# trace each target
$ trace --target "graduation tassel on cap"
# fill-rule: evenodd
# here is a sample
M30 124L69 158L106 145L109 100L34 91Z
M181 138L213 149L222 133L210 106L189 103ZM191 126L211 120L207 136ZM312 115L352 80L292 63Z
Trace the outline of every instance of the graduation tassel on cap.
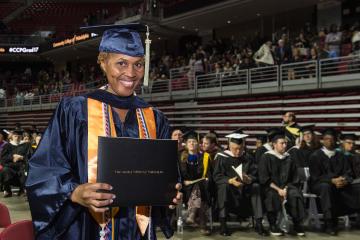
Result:
M150 57L150 49L151 39L150 41L149 36L150 34L148 25L146 25L147 31L146 31L145 48L145 67L144 80L143 85L146 87L150 86L149 85L149 75Z

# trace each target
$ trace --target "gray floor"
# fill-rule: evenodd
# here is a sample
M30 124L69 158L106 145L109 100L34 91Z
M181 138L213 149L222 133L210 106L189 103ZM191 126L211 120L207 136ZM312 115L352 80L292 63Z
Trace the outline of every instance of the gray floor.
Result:
M175 235L172 239L200 240L209 239L225 239L232 240L236 239L249 240L257 239L260 237L251 229L247 229L246 227L242 227L238 224L231 224L230 227L233 233L231 237L223 237L219 235L217 231L218 225L215 224L215 232L210 236L203 236L195 229L190 228L186 228L182 236ZM31 216L28 205L24 197L20 197L14 196L13 197L4 199L2 193L0 193L0 202L4 203L10 209L10 213L12 222L27 219L31 219ZM360 239L360 230L344 230L340 231L340 232L338 237L330 237L331 239L352 240ZM321 233L311 231L313 232L307 232L307 239L316 240L328 240L329 236ZM278 238L281 239L296 239L299 237L287 236ZM158 236L160 240L165 239L159 231ZM267 239L276 239L279 237L269 237Z

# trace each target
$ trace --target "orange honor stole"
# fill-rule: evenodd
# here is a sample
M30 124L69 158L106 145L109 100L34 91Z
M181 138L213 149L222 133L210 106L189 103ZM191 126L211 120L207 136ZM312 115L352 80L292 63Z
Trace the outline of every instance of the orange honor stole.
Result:
M108 104L89 98L87 99L88 117L88 183L97 183L98 144L98 136L117 137L111 108ZM144 139L148 138L152 139L156 139L156 126L153 109L151 107L147 108L137 108L136 111L137 120L139 128L139 138ZM143 237L147 228L150 224L151 206L136 206L136 220L140 231ZM110 213L107 214L94 212L89 209L92 216L100 226L103 229L118 212L120 208L113 208ZM112 235L114 240L114 227L112 227ZM111 215L111 217L107 217L107 215ZM101 235L104 233L100 232L100 237Z

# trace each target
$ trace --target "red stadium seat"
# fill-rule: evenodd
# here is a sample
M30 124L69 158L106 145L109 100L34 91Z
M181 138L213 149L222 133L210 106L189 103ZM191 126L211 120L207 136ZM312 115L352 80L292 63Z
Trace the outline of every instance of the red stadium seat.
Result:
M12 224L3 230L0 234L0 239L3 240L35 240L33 226L31 221L29 220L24 220Z
M0 228L5 228L9 226L10 224L11 226L11 221L10 217L9 210L4 204L0 203Z

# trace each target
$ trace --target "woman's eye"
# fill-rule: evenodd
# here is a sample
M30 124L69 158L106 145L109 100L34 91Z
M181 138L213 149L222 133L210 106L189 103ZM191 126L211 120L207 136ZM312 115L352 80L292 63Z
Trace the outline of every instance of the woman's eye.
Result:
M121 61L117 63L121 66L126 66L128 64L126 62L122 61Z
M137 63L136 62L135 67L140 68L141 68L145 65L142 63Z

